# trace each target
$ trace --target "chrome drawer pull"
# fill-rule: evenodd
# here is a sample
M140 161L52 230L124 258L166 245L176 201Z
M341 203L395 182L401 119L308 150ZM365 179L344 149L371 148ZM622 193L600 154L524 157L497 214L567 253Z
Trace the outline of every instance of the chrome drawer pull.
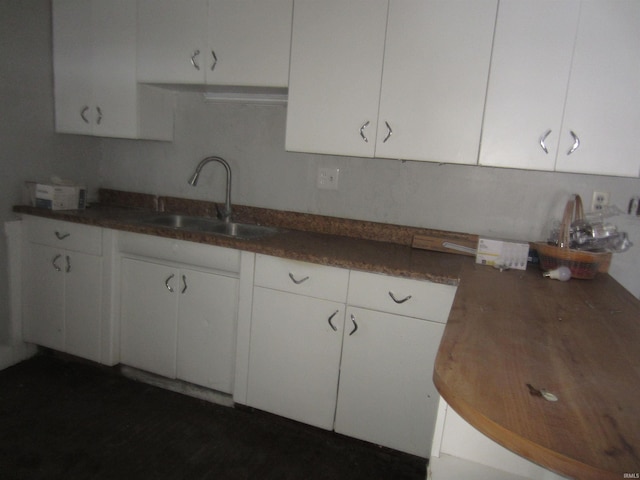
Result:
M184 275L182 275L183 287L182 291L181 289L181 294L184 294L188 288L186 280L186 276Z
M385 124L387 128L387 133L382 142L382 143L386 143L392 135L393 133L393 131L391 127L387 121L385 121Z
M337 310L328 318L328 322L333 331L337 331L337 327L332 323L332 319L339 313L339 310Z
M165 286L169 291L170 292L174 292L174 289L169 285L169 281L176 275L172 274L165 280Z
M88 106L84 106L80 113L80 115L83 121L87 124L91 123L89 121L89 120L86 115L89 110L90 107Z
M548 136L552 133L552 129L548 129L545 133L542 134L539 140L539 143L543 151L547 154L549 153L545 142Z
M358 329L358 326L355 320L355 316L352 314L351 313L350 317L354 327L350 333L349 332L349 336L353 335Z
M214 50L211 50L212 59L211 70L213 72L217 64L218 60Z
M359 130L361 138L363 139L365 143L368 143L368 138L365 136L364 131L369 125L370 123L370 121L366 121L360 128L360 130Z
M572 146L568 152L567 151L567 155L569 155L573 153L579 148L580 144L580 140L579 138L574 131L570 131L570 134L574 140L574 142Z
M200 67L196 60L197 58L200 54L200 50L195 50L190 58L192 66L197 70L200 70Z
M66 265L65 272L68 273L71 271L71 265L70 258L67 254L66 257Z
M64 239L70 236L70 233L60 233L59 231L55 231L55 236L60 240Z
M292 273L289 273L289 276L292 281L296 284L298 285L308 280L309 278L309 276L307 276L301 279L296 279Z
M401 304L407 301L412 298L412 295L409 295L402 299L397 299L391 291L388 292L389 295L393 300L396 304Z
M52 264L55 270L59 272L61 271L61 268L57 265L57 261L61 256L61 254L57 254L52 260Z

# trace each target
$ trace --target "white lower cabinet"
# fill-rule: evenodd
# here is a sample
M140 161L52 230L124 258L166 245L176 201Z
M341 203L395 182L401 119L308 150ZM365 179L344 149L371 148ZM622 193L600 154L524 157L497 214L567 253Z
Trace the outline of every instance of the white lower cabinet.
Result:
M251 339L248 398L251 406L325 429L332 429L335 411L344 318L344 304L260 287L256 287L254 291Z
M246 404L305 423L427 458L431 446L439 396L432 382L432 373L436 354L457 287L428 282L346 270L257 255L251 323Z
M102 228L93 227L33 217L25 217L23 257L23 336L25 341L95 361L108 361L101 356L101 333L103 314L103 279Z
M335 424L336 432L427 458L430 449L435 423L439 396L431 379L435 357L445 326L435 322L352 307L347 308L346 330L343 346Z
M232 393L238 304L240 252L236 250L134 234L123 234L120 243L121 254L120 313L121 330L120 359L124 364L166 377L180 379L225 393ZM192 266L202 259L202 265Z

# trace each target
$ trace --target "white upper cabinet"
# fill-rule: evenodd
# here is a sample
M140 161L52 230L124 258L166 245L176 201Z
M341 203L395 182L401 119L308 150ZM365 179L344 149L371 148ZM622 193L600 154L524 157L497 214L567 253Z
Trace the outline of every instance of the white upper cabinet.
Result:
M331 1L296 0L293 25L286 146L288 150L370 157L385 157L476 164L497 0L451 1L419 0Z
M497 5L495 0L448 1L390 0L389 7L375 156L452 163L476 164L477 161Z
M636 0L603 0L598 2L585 0L581 5L580 19L565 112L561 141L556 166L557 171L638 177L640 170L640 67L640 3ZM572 155L566 155L573 143L572 131L579 137L580 145Z
M498 13L479 164L530 169L627 176L638 176L640 165L640 139L636 133L640 127L640 111L637 107L640 101L640 51L636 48L640 43L640 3L633 1L604 0L583 2L576 0L550 1L502 0Z
M287 87L292 11L292 0L187 0L179 2L172 0L138 0L138 41L137 78L139 82L178 84L203 84L280 87Z
M171 139L173 131L172 102L166 93L150 87L139 87L136 83L136 5L127 0L115 0L107 2L96 0L54 0L52 13L55 116L57 132L128 138Z
M387 14L389 0L328 0L324 1L296 0L294 10L286 133L286 150L371 157L374 153Z

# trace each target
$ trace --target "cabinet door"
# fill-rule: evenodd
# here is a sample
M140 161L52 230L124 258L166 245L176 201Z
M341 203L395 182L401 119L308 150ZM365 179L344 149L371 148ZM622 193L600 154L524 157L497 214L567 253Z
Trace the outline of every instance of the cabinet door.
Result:
M497 0L444 1L440 0L391 0L389 6L376 148L375 157L382 157L473 164L477 161L497 5Z
M325 429L332 429L334 417L344 316L344 304L262 288L254 287L250 348L249 373L247 399L248 405Z
M432 374L436 354L444 328L442 324L363 309L351 307L347 310L335 425L337 432L423 457L428 456L434 431L438 400L438 394L432 382Z
M64 252L64 270L65 290L64 294L65 312L65 343L64 350L71 354L96 361L100 361L100 331L102 307L102 257L75 252Z
M209 15L209 50L214 51L217 61L214 69L207 68L207 83L221 85L286 87L288 84L289 62L293 0L247 0L240 2L236 0L210 0Z
M92 109L89 114L95 135L127 138L136 138L138 115L137 107L136 62L136 4L130 0L92 0L92 28L93 42L91 67L92 71Z
M160 83L205 84L205 70L211 66L211 52L207 51L207 41L206 37L208 9L207 0L184 0L178 2L174 0L138 0L137 78L139 82Z
M580 2L576 0L501 0L498 12L479 161L483 165L542 170L553 170L558 149L563 112L576 32L580 13ZM546 152L541 145L542 140L546 148ZM569 147L563 143L562 149Z
M26 243L24 254L23 303L23 336L25 341L62 351L64 350L64 257L59 249L32 243Z
M179 270L155 263L123 258L121 266L122 271L121 284L121 358L122 363L170 378L176 378L176 339L179 278Z
M561 171L638 177L640 170L640 134L640 107L640 30L640 2L633 0L604 0L600 1L581 2L580 19L568 93L560 147L555 170ZM571 155L567 154L573 143L572 131L580 138L580 145Z
M52 7L53 61L54 75L55 117L56 132L67 133L90 134L92 130L92 124L90 118L92 107L92 71L91 67L92 51L92 9L91 2L86 0L53 0Z
M296 0L293 21L286 134L286 150L373 157L374 152L387 14L388 0L327 0L322 2L313 0Z
M226 276L203 273L182 268L180 274L177 349L177 377L181 379L227 393L232 391L233 370L235 354L235 333L238 299L238 279Z

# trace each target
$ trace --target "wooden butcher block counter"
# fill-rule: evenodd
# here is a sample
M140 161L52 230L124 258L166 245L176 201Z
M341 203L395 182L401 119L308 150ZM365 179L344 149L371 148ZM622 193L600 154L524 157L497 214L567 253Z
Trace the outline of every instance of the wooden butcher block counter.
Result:
M437 357L434 373L434 381L443 398L470 424L503 446L549 469L572 478L601 480L606 479L637 478L640 471L640 302L608 275L600 274L593 280L573 280L562 282L543 278L536 268L525 271L503 271L469 263L463 267L459 288ZM542 394L548 392L557 397L557 401L548 401Z

